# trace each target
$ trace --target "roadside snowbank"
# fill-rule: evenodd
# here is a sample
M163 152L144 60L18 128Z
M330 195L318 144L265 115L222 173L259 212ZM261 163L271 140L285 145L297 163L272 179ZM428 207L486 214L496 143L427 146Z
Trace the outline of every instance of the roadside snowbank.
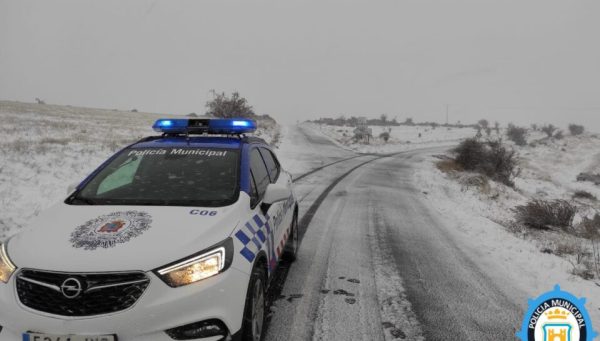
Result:
M567 137L563 140L544 140L535 142L536 147L528 146L517 149L522 171L515 181L515 190L491 181L483 186L470 181L478 175L463 173L444 173L435 166L440 159L432 155L418 165L413 179L419 185L428 201L457 227L451 233L471 247L467 252L491 269L490 273L505 274L508 270L510 275L505 279L533 297L550 290L556 284L578 296L586 297L589 301L587 307L594 322L600 321L600 280L588 281L572 274L575 260L572 256L551 254L561 247L586 247L584 240L559 232L548 231L542 232L525 229L515 224L512 210L515 206L525 204L530 198L553 199L570 199L575 190L584 190L599 196L599 188L590 183L576 182L576 175L584 171L599 171L600 139L589 135L578 137ZM600 208L597 201L578 202L584 214Z

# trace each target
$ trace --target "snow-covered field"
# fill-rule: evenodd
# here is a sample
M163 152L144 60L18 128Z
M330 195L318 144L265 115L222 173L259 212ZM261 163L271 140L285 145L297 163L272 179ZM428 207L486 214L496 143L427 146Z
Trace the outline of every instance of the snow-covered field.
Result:
M517 148L521 171L515 181L515 189L491 181L483 185L473 185L473 174L443 172L436 167L441 158L428 151L415 151L397 164L407 166L404 172L381 173L385 168L364 166L338 185L315 220L316 228L310 229L303 240L300 257L283 292L289 298L277 303L278 310L292 311L299 300L305 309L322 308L324 312L316 322L315 333L324 337L342 330L349 334L364 327L356 325L354 329L345 324L350 319L363 319L356 311L348 308L358 306L369 312L364 316L375 316L376 308L382 308L381 318L386 325L398 327L407 335L420 335L417 322L401 321L409 307L382 304L404 296L402 281L411 278L408 273L385 272L380 269L399 269L387 252L379 244L363 243L382 232L379 228L384 212L390 216L388 226L393 232L410 218L407 231L412 231L413 226L426 226L434 220L420 220L423 214L408 214L418 207L409 204L422 198L429 203L423 210L437 210L443 219L444 232L460 242L460 253L483 267L485 273L498 287L513 288L532 297L549 290L558 282L564 289L588 298L588 309L593 320L600 321L600 281L584 279L573 274L578 255L560 254L559 250L588 248L587 240L556 231L531 231L514 224L513 207L526 203L531 198L572 200L574 192L584 190L600 198L600 186L575 180L580 172L598 173L600 169L600 139L592 134L555 140L543 139L542 134L532 134L529 141L535 144ZM156 134L149 128L160 115L9 102L0 102L0 131L4 138L0 145L0 241L16 232L42 210L65 197L68 185L79 181L119 148L146 135ZM473 128L457 128L405 126L393 127L387 143L377 137L370 145L350 143L353 128L305 124L295 128L279 126L271 122L258 122L262 128L256 133L278 147L277 153L286 169L297 175L336 160L342 160L356 156L355 152L384 154L426 147L443 146L447 148L477 133ZM374 156L363 155L346 164L342 162L296 186L302 195L301 210L306 211L321 193L318 188L325 187L340 174ZM350 273L367 287L373 283L381 283L377 297L364 287L349 301L334 292L343 285L345 290L354 290L357 283L346 281ZM584 216L600 210L600 202L592 200L576 199L580 211L575 224ZM397 198L406 189L403 208L407 210L402 221L396 221L399 211L386 209L384 204ZM384 192L390 180L382 174L397 174L408 186ZM278 320L290 317L280 312L273 319L285 336L289 331L289 321L277 324ZM295 325L305 333L312 314L301 314ZM359 275L354 274L358 255L368 259L373 268L361 265ZM386 128L373 126L373 136L378 136ZM363 211L365 194L373 202ZM371 228L366 235L362 229L364 222ZM391 243L389 235L381 234L386 243ZM472 284L458 280L457 287ZM362 250L347 246L361 244ZM431 231L432 239L441 238ZM363 174L380 174L374 178ZM372 193L371 186L381 191Z
M573 199L574 191L583 190L600 197L600 187L590 182L579 182L575 179L580 172L598 173L600 169L600 139L591 133L581 136L568 136L561 140L549 140L533 134L534 146L530 145L523 147L511 146L517 150L521 172L516 178L514 189L492 181L483 185L473 180L478 175L462 172L443 172L435 166L440 160L439 156L430 156L426 161L419 164L419 171L414 173L414 180L419 185L428 201L456 228L453 232L461 237L478 241L478 247L473 251L481 261L489 265L490 273L493 269L508 268L514 270L514 277L510 279L520 289L533 295L550 290L554 284L560 283L563 288L588 298L592 307L590 312L594 321L600 320L600 279L586 280L574 274L582 268L580 252L590 252L592 248L591 241L556 230L546 231L532 230L515 223L514 207L525 204L532 198L548 200L562 199L574 202L579 210L574 221L576 226L583 217L600 211L600 205L597 200Z
M157 134L150 128L155 120L162 116L158 114L94 109L0 101L0 133L2 137L0 144L0 241L26 226L30 219L56 202L65 198L68 186L80 181L117 150L145 136ZM256 134L269 142L279 138L279 127L276 123L259 121L260 128Z
M462 139L475 136L476 130L470 127L465 128L447 127L438 126L434 128L430 126L392 126L388 127L378 126L369 126L372 130L373 138L367 143L354 141L354 127L344 126L339 126L311 123L309 124L331 139L342 148L362 153L391 153L398 152L420 148L438 146L456 142ZM385 132L389 132L389 139L387 142L379 136Z

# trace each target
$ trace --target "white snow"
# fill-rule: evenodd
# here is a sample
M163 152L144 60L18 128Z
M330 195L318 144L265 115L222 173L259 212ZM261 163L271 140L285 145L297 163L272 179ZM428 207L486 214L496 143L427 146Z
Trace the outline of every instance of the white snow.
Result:
M414 181L422 189L423 195L453 228L448 232L467 245L465 253L485 267L492 278L500 284L515 288L533 297L551 289L557 282L565 289L588 299L587 307L594 321L600 321L600 285L571 274L573 266L568 259L551 254L542 253L541 249L571 240L567 236L555 232L523 234L521 230L512 227L513 214L511 209L533 197L548 199L569 199L575 190L585 190L600 198L600 187L576 181L578 172L600 172L600 139L592 135L554 140L543 139L539 134L531 136L536 146L517 147L522 172L515 181L516 191L494 182L484 191L465 185L468 174L455 178L436 169L435 162L440 160L432 156L415 165ZM159 115L8 102L0 102L0 133L4 137L0 143L0 240L14 234L39 212L65 197L67 185L80 181L116 150L146 135L154 134L150 127ZM353 128L308 124L302 127L321 133L346 150L306 150L300 140L307 137L288 127L279 128L276 124L266 123L269 127L256 133L270 142L276 140L277 152L284 167L296 175L335 160L350 157L356 153L390 153L426 147L451 145L476 133L473 128L458 128L406 126L392 127L390 140L386 143L378 137L385 127L372 127L375 140L369 145L351 142ZM374 281L381 289L375 299L393 303L379 308L381 316L409 315L401 329L411 331L413 337L420 338L417 321L411 321L410 307L404 297L401 274L386 262L386 250L380 250L372 256L377 264ZM297 186L303 197L317 195L315 182ZM578 202L591 212L600 209L598 202ZM315 180L322 186L328 179L316 176ZM341 163L334 168L346 167ZM324 144L322 148L333 148Z

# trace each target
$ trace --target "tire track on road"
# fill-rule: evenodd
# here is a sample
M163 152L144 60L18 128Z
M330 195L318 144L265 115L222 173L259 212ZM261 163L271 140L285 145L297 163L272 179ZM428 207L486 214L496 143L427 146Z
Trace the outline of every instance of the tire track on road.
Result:
M364 156L372 156L373 158L354 166L342 174L333 179L330 184L326 187L308 209L301 217L298 224L298 247L300 247L304 236L313 218L324 201L337 185L355 171L364 166L375 161L404 154L409 154L417 152L425 152L429 150L434 150L438 151L441 147L434 147L432 148L425 148L388 154L363 154L335 161L316 168L301 175L294 180L295 182L314 174L328 167L345 161L349 161ZM267 295L267 302L269 308L274 302L282 297L282 292L290 269L291 263L282 260L279 264L271 281ZM271 313L269 313L265 327L265 334L270 327L271 317Z
M306 213L303 214L298 223L298 248L301 245L303 237L307 230L309 225L320 206L335 187L338 184L357 169L369 163L389 156L380 156L361 163L353 167L333 180L310 206ZM277 268L275 274L267 294L267 300L269 308L280 297L288 275L291 263L281 260ZM269 315L265 328L265 333L267 332L270 325L270 317ZM319 167L320 170L326 167ZM308 172L311 174L316 172ZM354 159L354 157L349 159Z
M352 157L340 159L322 166L315 168L296 177L293 181L296 182L323 169L342 162L351 160L360 157L372 155L373 154L361 154Z

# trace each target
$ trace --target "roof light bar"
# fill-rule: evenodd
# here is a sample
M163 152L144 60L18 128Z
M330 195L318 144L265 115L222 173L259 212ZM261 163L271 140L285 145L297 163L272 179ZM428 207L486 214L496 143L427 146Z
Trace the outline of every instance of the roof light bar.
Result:
M153 128L155 131L169 134L201 134L205 133L210 134L237 134L250 133L255 131L257 127L255 120L240 118L236 118L234 119L159 119L154 123Z
M174 133L183 132L187 129L188 125L188 119L158 119L153 126L153 128L155 131L167 133Z

